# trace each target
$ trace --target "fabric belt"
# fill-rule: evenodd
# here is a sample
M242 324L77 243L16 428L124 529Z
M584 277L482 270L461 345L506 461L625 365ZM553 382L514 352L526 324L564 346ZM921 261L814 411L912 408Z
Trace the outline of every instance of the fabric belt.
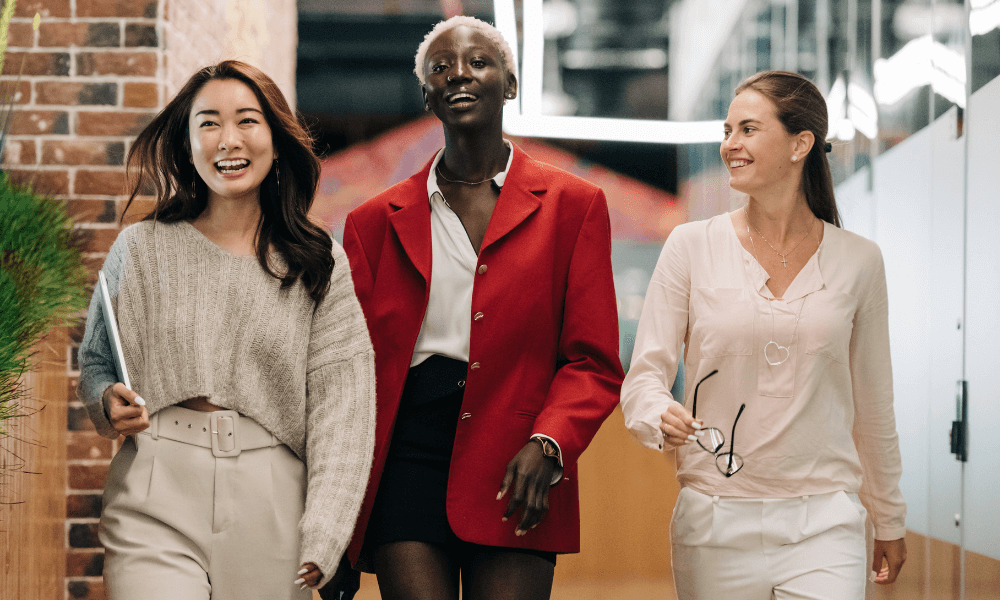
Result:
M151 436L154 440L160 437L200 447L211 448L214 456L221 458L238 456L242 451L277 446L281 443L276 437L255 421L232 410L223 410L207 412L188 409L176 405L161 410L151 416L149 428L140 433Z

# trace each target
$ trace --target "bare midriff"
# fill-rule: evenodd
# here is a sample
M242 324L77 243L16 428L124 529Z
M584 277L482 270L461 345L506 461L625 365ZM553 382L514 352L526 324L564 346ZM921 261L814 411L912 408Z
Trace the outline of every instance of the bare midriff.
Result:
M197 397L193 398L190 398L179 403L178 406L192 410L207 412L211 412L221 410L225 410L224 408L210 403L207 397Z

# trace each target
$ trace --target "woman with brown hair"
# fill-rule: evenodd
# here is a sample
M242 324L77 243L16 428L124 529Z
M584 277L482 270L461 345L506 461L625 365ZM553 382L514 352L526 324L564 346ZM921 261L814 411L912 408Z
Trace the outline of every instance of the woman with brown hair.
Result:
M579 551L577 460L617 402L621 379L616 308L611 267L610 224L605 197L598 187L531 158L501 135L503 105L517 96L517 82L510 48L495 27L471 17L454 17L435 26L416 52L415 67L427 109L443 123L446 144L416 174L352 211L345 224L344 243L375 348L378 379L376 450L372 476L349 557L376 573L382 599L457 599L499 599L537 600L550 597L556 554Z
M731 187L748 195L746 204L731 213L677 227L668 237L648 288L630 370L624 384L621 403L627 427L648 447L675 449L680 490L671 525L673 571L681 600L716 598L857 600L864 597L866 565L871 564L876 583L892 583L905 559L905 506L898 485L901 469L893 408L885 275L880 251L874 243L841 229L827 157L827 104L809 80L789 72L762 72L741 83L730 106L720 153L729 171ZM685 400L676 403L669 391L681 359L685 367ZM866 560L866 515L874 525L874 558Z
M97 292L90 309L80 355L79 395L100 434L111 438L128 435L113 460L105 489L100 538L105 548L105 582L111 599L308 598L306 587L324 584L334 573L350 536L369 475L374 431L374 375L373 352L342 248L306 217L318 182L319 166L308 138L273 81L258 69L237 61L227 61L199 70L136 139L128 158L133 198L151 188L157 203L144 220L121 231L103 266L120 328L120 337L132 389L119 382Z

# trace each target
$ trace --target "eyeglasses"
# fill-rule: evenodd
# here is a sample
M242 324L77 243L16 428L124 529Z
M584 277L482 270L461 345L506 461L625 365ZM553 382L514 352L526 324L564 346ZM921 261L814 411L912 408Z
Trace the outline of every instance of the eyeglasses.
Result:
M702 429L703 435L699 436L697 443L701 448L715 456L717 469L726 477L730 477L743 468L744 462L742 457L734 452L735 434L736 425L746 405L742 403L734 421L730 437L729 452L723 452L726 440L722 431L715 427L711 427ZM692 404L692 417L696 419L696 411L699 386L712 376L718 373L718 369L715 369L699 380L695 387Z

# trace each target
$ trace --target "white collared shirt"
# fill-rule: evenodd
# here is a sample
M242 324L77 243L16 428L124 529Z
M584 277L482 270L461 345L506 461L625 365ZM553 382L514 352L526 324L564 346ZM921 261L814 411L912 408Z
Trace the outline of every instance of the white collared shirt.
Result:
M431 211L432 264L429 299L411 360L411 367L416 366L435 353L467 362L469 357L472 311L472 296L475 271L478 265L478 255L461 220L448 204L437 182L436 170L445 150L441 148L432 162L427 181L427 188ZM505 168L492 179L497 188L502 188L514 156L512 144L505 140L510 153Z

